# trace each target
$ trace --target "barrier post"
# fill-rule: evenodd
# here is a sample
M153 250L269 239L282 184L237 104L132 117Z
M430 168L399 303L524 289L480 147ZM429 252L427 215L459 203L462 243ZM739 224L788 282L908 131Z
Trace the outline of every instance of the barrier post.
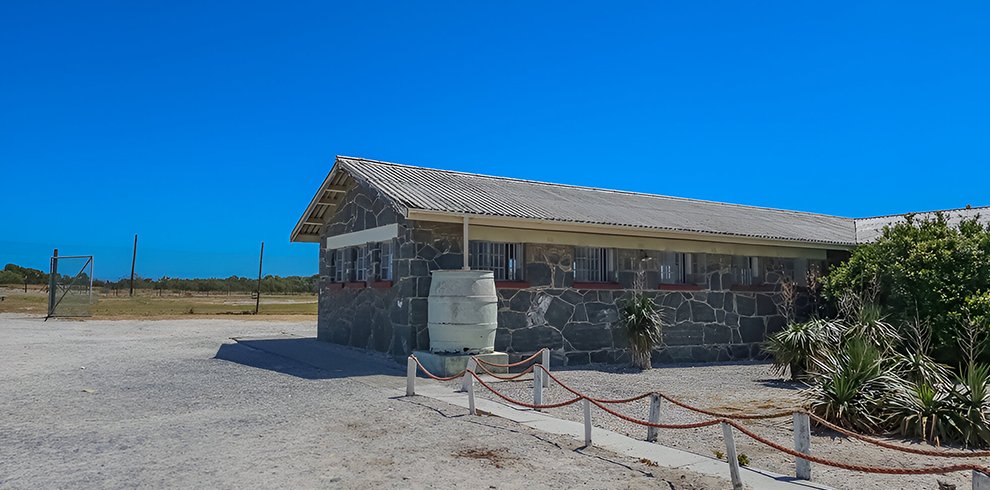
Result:
M794 412L793 417L794 449L802 454L810 454L811 450L810 445L810 418L808 414L799 412ZM798 479L811 480L811 465L810 461L800 458L795 458L796 476Z
M732 427L727 422L722 422L723 436L726 448L726 456L730 471L730 476L733 490L743 490L743 486L740 474L739 464L733 437Z
M469 383L473 383L473 377L468 373L475 372L477 367L477 363L474 357L471 357L468 361L462 381L461 391L468 391Z
M542 405L542 386L543 376L535 373L533 380L533 395L534 405ZM534 372L537 368L534 368ZM538 408L535 410L539 410Z
M990 476L981 472L973 470L972 473L972 490L990 490Z
M475 404L474 379L474 377L469 374L465 374L466 378L466 382L468 387L467 392L468 393L469 411L470 415L477 415Z
M653 393L650 397L650 402L648 420L650 423L655 424L659 423L659 419L661 399L660 394ZM648 426L646 440L648 442L656 442L657 440L658 432L657 427Z
M590 447L592 444L592 433L591 410L591 405L590 401L586 398L582 399L584 419L584 429L585 447Z
M550 384L549 372L550 370L550 352L548 348L543 348L542 353L542 357L541 362L544 369L542 372L543 382L543 386L549 388Z
M417 372L417 367L415 359L410 355L407 359L407 374L406 396L415 396L415 380Z

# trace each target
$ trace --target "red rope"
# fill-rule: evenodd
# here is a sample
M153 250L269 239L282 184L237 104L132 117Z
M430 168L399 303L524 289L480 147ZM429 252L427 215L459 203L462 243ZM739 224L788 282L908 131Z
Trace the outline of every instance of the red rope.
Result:
M446 377L440 377L433 374L424 367L415 355L408 356L413 359L421 370L430 378L439 381L450 381L462 377L467 370L463 370L456 374L452 376Z
M525 381L517 379L525 375L530 373L534 371L534 366L530 366L525 370L519 373L513 375L505 376L495 373L491 371L482 364L478 364L478 367L482 370L488 375L500 380L507 381Z
M507 368L516 367L529 362L533 360L542 355L543 349L540 350L528 358L519 361L514 363L504 364L490 362L482 359L475 356L474 359L479 365L484 364L493 367L503 368Z
M890 443L869 437L853 432L831 423L824 419L812 413L804 412L813 420L817 423L843 435L882 447L908 453L937 457L985 457L990 456L990 451L961 451L939 450L929 450L913 448L897 444Z
M480 384L499 397L511 403L533 409L542 409L557 408L569 405L581 400L581 397L576 397L573 399L563 402L552 404L544 404L538 405L520 401L507 396L499 392L486 383L475 373L468 371Z
M897 468L847 464L799 452L763 438L750 431L740 424L731 420L721 420L725 423L733 427L754 440L784 453L813 462L842 469L871 473L905 475L945 474L960 471L972 470L990 475L990 468L971 464L960 464L941 467L911 468Z

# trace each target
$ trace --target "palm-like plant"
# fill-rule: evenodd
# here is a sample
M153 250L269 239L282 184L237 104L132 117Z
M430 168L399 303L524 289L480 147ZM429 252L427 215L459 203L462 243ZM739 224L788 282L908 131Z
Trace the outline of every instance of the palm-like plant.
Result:
M937 445L950 439L953 433L958 431L953 421L955 410L941 386L930 384L926 382L906 383L895 397L891 398L888 408L888 423L891 429L904 436L917 437L931 442Z
M789 368L791 374L791 378L795 380L800 379L811 365L812 358L817 355L822 355L838 347L838 343L843 327L836 322L820 319L813 319L807 322L792 324L783 330L769 337L763 346L764 350L773 357L773 369L781 375Z
M949 394L950 401L954 405L955 419L955 425L958 430L958 439L966 446L986 447L990 442L990 386L988 386L988 377L990 377L990 367L984 364L970 363L964 371L956 377L956 382Z
M652 350L663 342L663 329L666 323L666 316L663 310L655 304L651 298L640 292L636 292L628 299L620 303L619 312L619 324L625 328L632 356L632 366L645 370L652 368Z
M892 396L897 377L890 362L885 359L877 348L861 338L850 338L838 352L830 352L812 358L812 366L807 375L813 386L804 392L809 402L809 408L818 415L848 428L874 433L880 430L884 421L882 408Z

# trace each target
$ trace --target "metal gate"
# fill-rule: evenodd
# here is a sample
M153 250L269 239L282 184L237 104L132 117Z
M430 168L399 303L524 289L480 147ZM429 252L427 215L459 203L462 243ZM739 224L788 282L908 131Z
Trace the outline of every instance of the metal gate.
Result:
M47 318L56 317L82 317L91 316L91 308L95 301L92 293L93 277L93 256L58 256L57 249L51 259L51 264L49 280L49 297Z

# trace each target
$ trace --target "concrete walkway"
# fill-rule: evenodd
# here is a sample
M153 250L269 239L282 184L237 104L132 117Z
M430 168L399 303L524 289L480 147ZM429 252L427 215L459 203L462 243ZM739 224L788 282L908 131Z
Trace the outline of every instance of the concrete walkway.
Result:
M592 432L593 445L635 459L645 458L656 462L659 466L715 476L724 480L729 488L729 466L724 461L657 444L634 439L605 429L594 428ZM250 347L334 373L340 371L341 361L350 366L367 365L368 354L309 338L285 336L260 339L238 338L233 339ZM476 409L513 421L544 432L572 437L580 441L584 440L584 426L580 423L559 419L538 411L520 408L476 396ZM752 467L742 467L740 473L746 487L764 490L825 489L831 488L812 481L801 480ZM363 381L396 391L395 396L404 396L405 379L400 368L382 357L383 366L357 374L368 377ZM468 409L467 393L452 391L448 386L423 378L416 378L416 394ZM349 357L358 362L345 362ZM476 385L476 389L486 389Z

